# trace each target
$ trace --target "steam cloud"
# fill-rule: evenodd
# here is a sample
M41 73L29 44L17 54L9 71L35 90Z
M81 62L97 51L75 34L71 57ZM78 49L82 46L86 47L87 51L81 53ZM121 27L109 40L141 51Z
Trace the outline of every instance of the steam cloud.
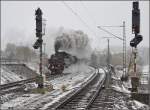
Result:
M91 49L89 40L87 35L85 34L81 31L70 31L68 32L63 32L58 36L56 37L54 47L55 45L55 50L56 52L61 50L76 56L79 58L89 58L89 57L91 53Z

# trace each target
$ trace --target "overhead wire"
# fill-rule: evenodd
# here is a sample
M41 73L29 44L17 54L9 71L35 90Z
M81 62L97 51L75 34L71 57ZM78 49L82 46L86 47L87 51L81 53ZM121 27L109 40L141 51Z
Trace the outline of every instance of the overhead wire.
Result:
M104 29L100 26L97 27L102 30L111 35L121 40L124 40L122 38L117 36L114 34L113 34L105 29Z
M97 36L95 33L84 20L71 8L66 2L62 1L63 4L76 16L80 21L83 25L85 25L86 28L89 28L87 29L95 35L93 36Z
M84 10L86 13L89 19L90 18L90 21L91 19L93 26L94 24L94 27L97 25L94 18L90 17L93 16L90 14L88 9L84 3L83 0L80 0L80 2L82 6L84 9Z
M80 0L81 5L83 6L88 16L91 20L94 26L95 25L97 28L96 24L97 25L94 19L93 20L90 13L89 13L87 8L83 2L83 0ZM122 26L98 26L98 28L106 32L111 35L112 35L117 38L121 40L123 40L123 39L114 34L113 34L105 29L101 28L104 27L124 27Z
M92 16L89 11L85 4L84 4L83 0L80 0L80 3L84 9L84 10L86 13L88 17L92 22L93 26L97 29L96 25L97 25L94 18L90 17ZM96 36L98 36L96 33L95 31Z

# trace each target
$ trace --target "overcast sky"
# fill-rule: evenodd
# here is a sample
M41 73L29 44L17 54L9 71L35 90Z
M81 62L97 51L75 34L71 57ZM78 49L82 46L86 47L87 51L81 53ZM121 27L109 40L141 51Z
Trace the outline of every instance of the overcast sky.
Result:
M36 39L35 34L35 8L40 7L43 12L43 16L46 20L46 36L43 36L46 43L47 52L49 52L48 49L50 49L53 43L53 36L49 33L56 30L61 27L63 27L66 29L82 30L83 32L87 33L91 41L92 48L103 48L107 46L106 39L102 39L102 37L114 37L97 28L98 25L110 25L115 26L122 25L124 20L126 23L126 28L127 46L129 46L129 42L134 36L131 31L132 9L132 1L76 1L65 1L72 9L75 13L74 15L71 10L65 6L62 1L41 1L43 2L37 1L2 1L1 4L1 45L3 50L8 42L32 46ZM141 34L144 38L142 42L140 43L139 47L144 46L149 47L149 1L140 1L141 21ZM122 38L122 28L104 28L116 35ZM122 46L122 41L115 39L110 39L110 45L118 46ZM76 15L80 16L80 17L88 26L84 25Z

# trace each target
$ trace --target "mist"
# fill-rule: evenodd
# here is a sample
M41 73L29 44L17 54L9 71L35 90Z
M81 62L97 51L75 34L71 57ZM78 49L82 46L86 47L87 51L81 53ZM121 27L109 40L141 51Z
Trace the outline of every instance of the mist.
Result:
M91 47L89 39L87 35L87 33L86 35L83 31L79 30L62 30L60 31L59 32L59 33L55 40L55 45L54 43L55 49L55 51L64 51L73 55L77 57L78 58L82 59L83 58L89 58L91 54Z

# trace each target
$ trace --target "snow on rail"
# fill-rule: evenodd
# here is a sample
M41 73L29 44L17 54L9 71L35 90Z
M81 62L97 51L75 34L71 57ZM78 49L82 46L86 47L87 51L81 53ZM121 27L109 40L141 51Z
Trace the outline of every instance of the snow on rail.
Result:
M2 104L1 103L1 108L4 109L11 107L15 109L34 109L38 108L45 109L49 106L55 102L56 102L62 97L63 97L68 94L75 89L79 87L82 83L86 83L86 82L95 72L96 71L92 68L84 64L75 64L77 65L72 65L72 66L65 70L65 72L69 72L73 71L69 75L60 77L53 80L48 81L46 81L50 83L54 86L54 90L50 92L48 92L44 94L29 94L31 93L24 95L26 94L23 94L18 97L8 101ZM63 92L61 89L62 85L65 85L67 90L68 91Z
M13 72L10 71L6 68L1 67L0 70L1 68L1 83L0 84L6 84L11 82L20 81L24 79L26 79L22 77Z

